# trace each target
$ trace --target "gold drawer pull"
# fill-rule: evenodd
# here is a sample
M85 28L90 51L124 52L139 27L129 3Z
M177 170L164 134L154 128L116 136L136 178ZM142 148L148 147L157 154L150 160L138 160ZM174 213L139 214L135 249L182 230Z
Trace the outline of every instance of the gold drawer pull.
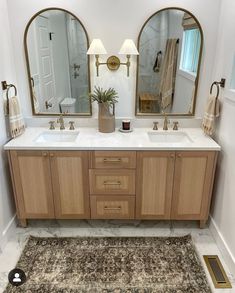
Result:
M104 180L103 185L121 185L121 181L105 181Z
M105 163L119 163L123 160L120 158L104 158L103 161Z
M119 210L120 211L121 210L121 206L115 207L109 207L105 206L104 209L105 210Z

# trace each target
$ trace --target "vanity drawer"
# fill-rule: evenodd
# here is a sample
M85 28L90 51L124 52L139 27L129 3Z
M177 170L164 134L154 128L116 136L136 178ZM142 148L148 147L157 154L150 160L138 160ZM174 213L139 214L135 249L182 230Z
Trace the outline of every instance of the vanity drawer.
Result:
M135 217L135 197L133 196L125 196L121 195L117 196L110 196L104 195L106 196L91 196L91 218L94 219L134 219Z
M93 194L123 194L134 195L135 193L135 170L126 170L128 169L120 170L97 170L92 169L94 170L89 170L90 180L90 193Z
M136 166L136 152L134 151L128 152L130 151L95 151L91 152L91 168L106 169L123 169L127 168L131 169L132 168L134 169Z

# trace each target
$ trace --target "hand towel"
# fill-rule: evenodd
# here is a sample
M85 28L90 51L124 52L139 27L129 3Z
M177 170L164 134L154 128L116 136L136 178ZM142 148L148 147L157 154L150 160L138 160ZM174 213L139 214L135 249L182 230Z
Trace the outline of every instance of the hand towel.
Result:
M163 59L163 62L161 72L161 77L160 81L159 92L162 102L162 108L163 110L167 108L168 106L172 106L175 86L176 72L177 67L178 45L178 39L168 39L166 45L165 55Z
M187 113L192 114L193 113L193 109L195 96L195 83L193 86L191 99L189 108L189 112Z
M40 112L39 102L38 101L35 90L36 89L32 88L33 99L34 105L34 110L36 114Z
M25 128L25 126L21 111L19 102L18 97L14 96L9 98L9 120L10 130L12 138L14 138L20 135L24 132Z
M214 96L210 96L207 102L206 109L204 115L202 126L204 133L208 135L212 135L214 133L215 129L215 119L217 116L218 118L220 113L219 108L219 100Z

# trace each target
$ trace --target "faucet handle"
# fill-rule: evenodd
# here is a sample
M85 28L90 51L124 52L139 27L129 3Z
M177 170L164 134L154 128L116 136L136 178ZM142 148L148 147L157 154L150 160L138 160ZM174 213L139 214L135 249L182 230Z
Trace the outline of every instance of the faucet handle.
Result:
M55 128L55 121L49 121L50 127L49 129L52 130L56 129Z
M179 122L177 121L173 121L173 130L178 130L178 128Z
M69 129L70 130L75 130L75 125L74 127L75 122L73 121L69 121L70 126Z
M158 123L160 122L153 122L153 130L158 130Z

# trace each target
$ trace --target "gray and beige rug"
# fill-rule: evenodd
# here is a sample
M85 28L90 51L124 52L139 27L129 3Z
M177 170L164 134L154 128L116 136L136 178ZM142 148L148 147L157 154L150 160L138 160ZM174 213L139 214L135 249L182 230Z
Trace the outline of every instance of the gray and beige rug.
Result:
M46 238L30 237L16 267L24 270L27 276L27 282L19 287L14 287L9 284L4 292L9 293L17 292L30 293L105 293L188 293L210 293L211 291L207 281L206 276L196 252L190 235L183 237L134 238Z

